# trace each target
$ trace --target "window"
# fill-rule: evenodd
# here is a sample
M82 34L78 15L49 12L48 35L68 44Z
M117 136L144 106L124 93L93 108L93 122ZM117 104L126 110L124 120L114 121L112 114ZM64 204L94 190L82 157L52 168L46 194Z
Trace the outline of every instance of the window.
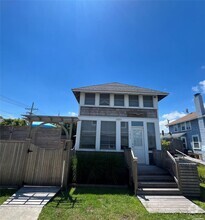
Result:
M110 104L110 94L100 94L100 105L109 106Z
M85 96L85 105L95 105L95 94L93 93L86 93Z
M149 150L153 150L156 149L156 141L155 128L155 124L153 123L147 123L147 128L148 142L148 146Z
M121 122L121 149L127 148L129 146L128 135L128 122Z
M82 121L81 125L81 129L80 144L80 148L83 149L83 148L86 149L95 149L96 137L96 121Z
M137 95L129 95L129 106L132 107L139 107L139 100Z
M182 143L185 150L187 147L186 137L181 137Z
M198 135L193 135L192 138L192 145L193 149L198 150L196 149L200 149L200 144Z
M133 126L143 126L143 122L136 121L132 121L131 124Z
M153 97L151 96L143 96L143 106L146 107L153 107Z
M191 130L191 122L189 121L190 122L186 122L186 128L187 130Z
M102 121L101 124L101 130L100 145L100 149L104 149L111 150L116 149L116 122L110 121Z
M181 131L185 131L186 130L186 126L185 123L182 123L181 126Z
M174 131L177 132L178 130L178 125L174 125Z
M114 105L117 106L124 106L124 95L114 95Z

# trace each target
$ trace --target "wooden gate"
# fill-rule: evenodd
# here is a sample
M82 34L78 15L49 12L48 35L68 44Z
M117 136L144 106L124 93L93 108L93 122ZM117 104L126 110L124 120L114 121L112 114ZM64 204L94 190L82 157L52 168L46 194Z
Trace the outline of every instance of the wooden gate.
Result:
M70 152L72 144L72 141L64 141L55 147L51 148L42 148L31 143L29 139L25 141L12 141L8 140L4 141L0 141L0 185L8 185L12 186L16 185L20 186L24 184L31 185L44 185L67 186L69 172L70 158Z

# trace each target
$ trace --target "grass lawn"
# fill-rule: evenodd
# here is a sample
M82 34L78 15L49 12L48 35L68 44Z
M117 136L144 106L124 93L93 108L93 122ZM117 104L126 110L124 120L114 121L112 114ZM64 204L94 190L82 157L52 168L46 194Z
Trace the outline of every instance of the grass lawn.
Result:
M148 213L137 198L133 194L129 189L105 188L78 187L76 188L71 188L68 193L63 196L62 194L58 194L51 202L44 207L41 213L39 218L40 220L51 219L57 219L82 220L86 219L93 220L101 219L106 220L106 219L117 220L121 219L126 220L133 220L137 219L148 220L173 220L185 219L200 220L205 219L205 215L199 214L195 215L185 214L152 214ZM194 200L201 207L205 208L204 201ZM205 192L205 185L202 185L203 193Z
M205 184L205 166L201 165L198 165L197 169L198 167L198 170L199 178L201 182Z
M16 192L16 189L0 189L0 205L9 198L12 194Z

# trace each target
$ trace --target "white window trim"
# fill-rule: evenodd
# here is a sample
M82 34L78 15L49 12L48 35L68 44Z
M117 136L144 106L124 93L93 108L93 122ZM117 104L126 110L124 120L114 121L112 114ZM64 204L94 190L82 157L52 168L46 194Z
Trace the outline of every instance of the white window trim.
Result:
M186 137L181 137L182 142L184 138L185 141L185 147L187 150L187 141Z
M199 135L192 135L192 143L191 141L192 145L192 149L195 150L201 150L201 145L199 139ZM199 144L199 148L195 148L194 145L194 143L198 143ZM193 138L196 137L197 137L198 141L199 142L194 142Z
M191 123L192 122L188 121L186 123L186 130L187 130L191 130L192 128ZM187 124L189 123L190 124L190 128L188 129L187 128Z
M174 132L178 132L179 130L178 129L178 125L175 125L173 126ZM176 127L176 131L175 129Z
M181 130L181 131L186 131L186 123L184 122L183 123L182 122L180 126ZM185 129L183 130L182 129L182 125L184 124Z

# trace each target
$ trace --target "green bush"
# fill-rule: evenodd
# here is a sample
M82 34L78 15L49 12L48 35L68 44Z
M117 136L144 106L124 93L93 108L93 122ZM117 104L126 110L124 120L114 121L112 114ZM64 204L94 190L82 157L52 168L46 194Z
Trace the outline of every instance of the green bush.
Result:
M73 157L72 162L72 178L73 182L75 182L79 184L103 184L120 185L124 185L128 183L128 170L127 170L124 158L124 154L122 153L108 152L76 152L76 155Z
M198 172L199 178L201 183L205 183L205 166L202 165L198 165Z

